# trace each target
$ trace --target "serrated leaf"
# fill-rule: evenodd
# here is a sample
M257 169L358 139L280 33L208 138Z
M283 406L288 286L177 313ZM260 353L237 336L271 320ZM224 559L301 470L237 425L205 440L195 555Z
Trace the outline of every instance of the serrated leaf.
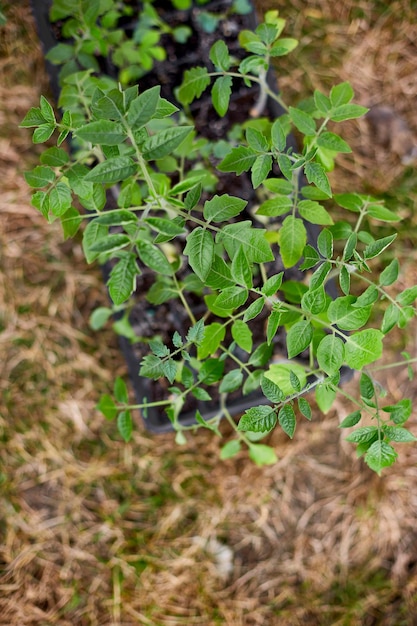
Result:
M121 377L116 377L114 384L114 395L118 403L127 404L129 400L127 384L125 382Z
M319 147L341 153L351 153L352 151L350 147L342 138L335 134L331 132L326 131L321 134L317 139L317 144Z
M332 301L329 306L328 311L329 320L343 330L356 330L362 326L365 325L369 318L372 310L372 305L369 305L361 307L353 307L352 304L356 302L356 298L352 296L344 296Z
M32 139L34 144L38 144L46 142L53 134L55 130L55 126L50 124L44 124L35 129Z
M275 426L277 422L277 416L273 408L268 405L261 405L247 409L239 421L238 430L242 431L263 432L270 432Z
M141 147L141 150L145 159L149 160L160 159L174 151L194 129L192 126L179 126L168 128L148 137Z
M298 130L302 133L307 136L315 135L316 131L316 124L314 119L307 113L300 109L289 106L289 113L291 120Z
M110 297L115 305L120 305L127 301L135 290L136 286L136 277L140 272L136 262L136 255L127 251L120 257L116 265L112 268L107 285L109 290Z
M26 181L31 187L36 188L41 188L46 186L54 181L55 175L53 171L50 167L46 166L37 166L30 171L24 172L24 177Z
M134 99L130 104L127 115L127 121L132 130L137 130L142 127L150 121L156 112L160 99L160 86L158 85L147 90Z
M351 101L354 96L354 92L352 87L349 82L342 82L342 83L335 85L331 88L330 95L330 101L333 107L342 105L347 104Z
M385 442L383 441L375 441L369 448L364 458L365 461L370 468L380 474L382 469L385 467L390 467L394 463L398 456L393 447Z
M119 157L110 158L103 162L98 164L89 171L85 177L85 181L99 183L115 183L126 179L136 173L137 169L137 166L131 158L119 156Z
M333 108L330 117L331 121L339 122L351 119L355 119L363 116L367 113L369 109L365 107L359 105L351 104L344 104Z
M339 428L347 428L355 426L361 419L361 414L360 410L356 410L348 415L344 420L340 423Z
M218 68L224 71L226 71L230 68L231 64L231 60L228 48L226 44L223 40L217 40L212 46L210 50L209 57L213 64Z
M340 369L344 360L344 345L341 339L332 334L333 335L327 335L321 340L317 349L317 360L320 367L324 371L330 376L336 374Z
M389 236L382 238L373 242L366 247L364 251L364 258L367 259L375 258L380 254L387 248L388 248L398 235L394 234Z
M162 362L160 358L152 354L144 356L141 362L141 366L139 371L139 375L156 380L160 378L164 377Z
M261 379L261 386L263 393L267 399L271 402L276 404L282 402L285 398L285 396L281 389L271 380L264 376Z
M222 194L221 196L217 195L214 196L205 202L203 213L205 218L208 222L212 221L216 223L227 220L240 214L247 204L247 201L237 197L231 196L227 194Z
M126 132L120 123L108 120L98 120L86 124L77 129L74 134L78 138L90 143L95 144L109 146L115 146L121 144L127 137Z
M318 252L311 245L307 244L303 251L303 258L304 258L303 262L300 266L300 270L305 270L310 269L318 263L320 259Z
M302 297L301 302L302 308L307 311L308 311L314 315L318 315L324 311L326 307L326 294L323 285L312 290L308 290Z
M292 209L293 205L293 201L286 196L277 195L276 197L268 199L262 203L259 207L256 212L257 215L272 217L280 216L286 214Z
M195 98L199 98L203 92L208 86L210 83L210 78L206 67L194 67L185 71L183 81L178 90L178 98L182 105L189 105Z
M60 181L52 188L49 194L49 206L50 210L55 216L59 217L64 215L71 206L72 200L72 196L71 191L67 184Z
M279 272L279 273L268 278L261 289L262 294L268 297L275 295L281 287L284 274L283 272Z
M206 326L205 325L204 336L200 341L198 347L198 358L202 360L214 354L223 340L225 336L226 329L225 326L217 322L215 322Z
M272 146L277 150L281 152L285 151L286 145L286 135L282 123L278 117L274 122L271 128L271 136Z
M315 290L322 286L325 282L325 281L329 274L332 268L332 264L328 261L323 263L315 270L310 279L310 290Z
M301 413L306 419L311 420L312 418L312 411L309 403L305 398L301 397L299 397L297 403L298 401L298 407Z
M348 337L345 344L345 360L347 365L352 368L360 370L364 366L377 360L382 354L383 344L382 346L383 333L376 329L367 329L353 334Z
M301 257L307 241L307 234L306 229L301 219L289 216L285 218L279 233L279 238L280 252L285 269L286 268L292 267L298 262Z
M301 320L290 327L287 333L286 343L287 343L288 358L291 359L305 350L311 343L313 336L313 329L311 323L307 320Z
M173 274L174 272L173 268L164 254L161 249L147 241L143 240L136 241L136 246L139 257L146 266L158 273L169 276Z
M246 302L248 295L248 290L245 288L236 286L234 287L229 287L223 290L215 300L215 305L220 308L228 310L232 310L237 308L241 306Z
M304 169L306 177L309 183L314 183L316 187L326 194L327 196L331 197L332 193L329 181L325 170L323 166L318 163L312 162L307 162Z
M246 254L244 247L243 246L239 248L237 253L234 257L232 262L231 271L233 277L238 284L243 285L249 289L252 288L253 282L253 264L249 260Z
M251 168L255 161L256 157L256 153L250 148L244 146L240 146L232 149L228 155L219 163L218 168L221 172L235 172L238 176Z
M204 282L211 268L214 256L214 242L210 233L201 227L197 227L188 235L186 245L184 249L184 254L188 255L190 265L199 278Z
M271 155L267 154L263 154L256 157L251 169L251 176L252 184L255 189L265 180L272 168L272 159Z
M198 377L199 381L209 385L213 384L219 381L223 377L224 365L224 361L220 361L219 359L207 359L203 364L198 373Z
M412 413L412 402L410 399L406 398L393 405L383 407L383 411L390 413L390 419L396 424L402 424L406 422Z
M402 443L413 442L417 440L415 436L408 430L404 428L397 426L385 426L383 430L385 436L388 440L397 442Z
M103 238L99 239L92 245L90 247L91 252L100 254L114 252L123 248L129 244L130 240L128 236L124 234L110 234Z
M293 408L291 404L287 404L281 408L278 414L278 420L280 425L283 430L291 439L293 438L296 426L296 417Z

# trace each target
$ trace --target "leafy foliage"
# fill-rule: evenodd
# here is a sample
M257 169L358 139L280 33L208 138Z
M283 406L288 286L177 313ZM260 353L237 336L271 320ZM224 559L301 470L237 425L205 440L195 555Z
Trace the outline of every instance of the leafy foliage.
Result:
M191 325L165 343L156 337L148 341L149 351L141 363L140 375L155 381L162 379L167 393L164 400L131 405L124 382L116 379L113 398L105 394L97 405L107 419L116 419L122 439L129 442L133 431L132 409L140 408L144 414L154 406L164 407L181 443L186 430L205 426L218 434L218 422L224 415L235 427L238 439L227 443L220 453L224 460L238 454L244 441L254 462L260 465L276 462L274 449L256 441L279 425L291 439L295 434L297 414L309 420L313 417L309 398L313 389L319 409L327 413L341 388L341 374L347 368L361 371L357 408L342 421L340 428L356 428L346 438L357 446L359 456L378 474L398 457L393 444L416 440L405 425L412 411L408 399L381 407L382 391L373 377L372 366L382 355L384 338L396 327L403 329L415 314L416 286L394 293L401 267L392 250L397 235L386 231L399 218L377 198L350 192L334 196L321 155L325 149L335 155L351 149L335 131L335 123L361 116L367 109L353 103L354 92L348 82L333 86L328 95L316 90L311 102L288 107L268 86L266 76L272 58L289 54L298 42L282 36L285 21L271 10L254 31L243 30L238 38L245 55L240 61L230 54L225 41L217 41L210 50L211 66L188 69L176 94L183 111L160 96L159 86L140 92L137 86L126 84L152 68L153 62L166 54L158 42L163 32L186 40L187 32L171 31L147 2L137 27L143 36L135 48L115 26L118 17L129 14L129 4L69 2L54 3L51 17L57 21L72 16L67 25L73 44L59 44L48 57L63 68L60 121L45 96L23 119L22 128L33 128L33 142L44 143L56 135L56 145L46 149L39 164L24 176L34 190L32 202L48 221L61 221L65 236L74 236L86 216L76 206L88 210L88 224L83 230L83 248L87 261L112 261L108 287L114 311L126 311L117 328L132 339L128 321L129 306L141 271L152 271L156 278L146 297L154 307L175 298L183 304ZM235 129L227 142L212 146L197 135L187 107L209 89L217 115L227 115L232 89L238 81L259 86L259 101L243 128ZM246 213L247 200L214 191L218 172L247 173L260 198L255 215L263 227ZM188 397L211 402L215 389L220 397L217 415L207 420L197 410L195 426L183 426L179 415ZM262 392L266 400L246 410L236 426L227 407L228 394ZM97 50L121 68L120 83L95 75ZM274 121L260 117L266 96L274 97L286 113ZM288 361L271 363L277 334L285 332ZM278 257L285 269L297 267L306 274L303 283L292 283L273 265ZM110 317L113 309L100 308L92 317L93 328L100 329ZM293 128L305 138L300 152L287 145L286 136ZM118 186L117 208L106 211L105 188ZM196 320L191 305L190 293L203 296L206 307ZM263 342L254 345L253 324L266 328ZM331 300L327 291L336 278L342 294ZM335 222L335 202L352 219ZM308 223L323 227L315 241L308 235ZM69 154L60 146L68 136L76 149ZM356 427L365 413L373 424ZM206 27L211 28L215 19L206 14ZM302 187L302 173L309 184Z

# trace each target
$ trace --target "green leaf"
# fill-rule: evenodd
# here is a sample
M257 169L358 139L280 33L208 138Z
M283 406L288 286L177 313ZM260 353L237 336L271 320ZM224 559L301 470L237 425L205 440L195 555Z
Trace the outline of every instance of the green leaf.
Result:
M265 180L271 170L272 166L272 159L271 155L267 154L263 154L256 157L251 169L251 176L252 184L255 189Z
M158 357L152 354L150 354L145 356L142 360L139 375L149 378L153 380L157 380L164 377L164 374L162 364L162 360Z
M289 363L282 363L270 365L268 370L265 372L264 376L276 384L282 391L285 396L293 395L294 391L290 377L291 371L295 374L299 380L302 388L306 386L307 379L305 370L303 366L294 362Z
M227 194L220 195L222 196L215 195L212 199L205 202L203 213L205 218L208 222L212 221L216 223L225 221L240 214L247 204L247 201L237 197L231 196Z
M385 207L378 204L374 204L372 205L368 205L367 210L368 215L376 219L386 222L397 222L401 220L401 217L396 214Z
M22 121L18 127L24 128L28 128L35 127L45 124L46 120L43 115L39 107L32 107L27 113Z
M184 249L184 254L188 255L190 265L199 278L204 282L210 270L214 256L214 242L210 233L201 227L197 227L187 236L187 243Z
M129 401L129 397L128 390L127 386L125 382L121 377L116 377L114 384L114 395L117 401L122 404L127 404Z
M284 220L281 228L279 231L279 238L280 252L285 269L286 268L292 267L298 262L302 255L305 246L307 242L307 234L306 229L301 219L288 216Z
M343 82L332 87L330 93L330 101L333 107L347 104L351 101L354 96L354 92L349 82Z
M75 131L75 136L87 142L100 145L113 146L123 143L127 137L126 132L120 123L108 120L97 120L84 125Z
M89 319L89 324L91 329L96 331L104 327L107 321L109 320L113 313L112 309L108 307L99 307L93 311Z
M301 270L305 270L310 269L318 263L320 259L318 252L311 245L307 244L303 251L303 256L304 260L300 267Z
M344 360L344 345L341 339L333 334L331 335L327 335L321 340L317 350L317 360L321 369L331 376L339 372Z
M280 425L283 430L291 439L293 438L296 426L296 417L293 408L291 404L285 404L280 410L278 414L278 420Z
M344 194L335 194L334 198L338 205L348 210L355 212L360 212L363 205L363 198L359 194L353 193L346 193Z
M255 464L259 466L275 464L278 460L275 452L273 448L269 446L262 444L257 444L251 443L249 447L249 456L251 460L255 462Z
M316 131L316 124L314 119L307 113L299 109L289 106L289 112L290 118L293 123L300 132L307 136L315 135Z
M285 196L278 196L268 199L261 204L255 213L258 215L273 217L283 215L287 213L292 209L293 203L292 199Z
M249 260L243 247L239 247L237 254L233 258L231 270L233 278L235 279L236 283L243 285L249 289L252 288L253 280L252 274L253 270L253 265Z
M263 309L265 303L263 299L264 298L258 298L258 299L252 302L248 307L245 312L243 317L243 321L246 322L252 319L256 318Z
M249 353L252 351L252 332L247 324L243 320L238 319L233 322L231 329L233 339L240 348L245 351Z
M198 359L202 360L214 354L217 350L221 343L224 339L226 330L225 326L217 322L207 325L205 328L204 336L200 342L198 346Z
M361 412L360 410L356 410L348 415L344 420L340 423L339 428L347 428L355 426L360 420L361 418Z
M330 262L327 261L323 263L315 270L310 279L310 291L314 291L323 285L331 270L332 266Z
M126 443L130 441L131 439L133 428L133 424L131 415L130 411L123 411L119 413L117 420L118 431Z
M274 296L278 291L281 287L284 273L280 271L279 273L268 278L265 282L261 290L262 294L268 297Z
M49 196L49 207L51 211L55 216L59 217L64 215L71 206L72 200L72 196L71 191L67 184L63 182L58 182L51 190Z
M235 285L235 281L232 280L231 276L231 272L229 267L223 259L217 255L214 255L212 263L211 268L205 280L206 284L213 289L217 290L222 289L229 286Z
M208 385L213 384L217 382L223 377L224 365L224 361L220 361L219 359L209 359L204 362L198 373L198 377L199 381L204 383Z
M301 397L299 397L297 403L298 401L298 407L302 415L307 419L311 421L312 417L312 411L309 403L305 398Z
M389 236L382 238L373 242L366 247L364 251L364 258L369 259L374 258L381 254L386 248L388 248L398 235L394 234Z
M384 313L384 314L381 326L381 330L384 335L391 331L398 322L400 318L400 309L395 304L391 303L388 306Z
M101 397L99 402L96 408L103 414L105 418L109 420L113 420L116 416L118 412L118 408L115 403L112 397L108 394L103 394Z
M365 107L359 105L351 104L345 104L335 107L332 111L330 117L332 121L339 122L351 119L355 119L363 116L367 113L369 109Z
M230 258L233 259L240 246L244 246L247 257L250 262L263 263L274 259L270 246L265 236L265 229L257 228L252 227L251 221L245 221L234 224L231 224L223 227L216 237L216 241L223 244Z
M189 105L195 98L199 98L203 92L208 86L210 83L210 78L206 67L194 67L185 71L183 81L178 90L178 99L182 105Z
M273 408L268 405L260 405L246 410L242 417L239 419L238 430L242 431L263 432L270 432L275 426L277 422L277 417Z
M323 285L315 289L309 290L302 296L301 303L303 309L310 312L314 315L318 315L324 311L326 307L326 294Z
M152 244L145 240L139 239L136 243L138 254L142 262L148 267L158 273L166 275L172 275L174 272L173 268L163 252L157 246Z
M31 187L36 188L41 188L46 186L53 182L55 178L55 175L51 168L46 166L37 166L29 172L24 172L24 176L26 181Z
M351 153L352 151L349 145L341 138L337 135L331 132L323 132L317 139L317 144L319 147L341 153Z
M306 320L301 320L289 328L286 340L287 344L288 358L291 359L305 350L311 343L313 336L313 329L310 322Z
M204 321L205 320L201 319L189 329L186 338L188 342L194 343L198 345L200 344L204 337L205 329L204 325Z
M318 111L321 113L326 114L330 111L332 105L331 104L330 99L321 92L320 91L316 89L314 92L314 101Z
M336 396L336 391L331 383L321 383L316 386L315 395L317 404L321 411L325 414L329 411L332 406Z
M241 444L239 440L234 439L228 442L221 448L220 453L220 460L226 460L232 458L240 452L241 448Z
M375 441L369 448L364 458L365 461L370 468L380 474L382 469L393 465L398 456L393 447L385 442L383 441Z
M217 307L226 309L227 310L232 310L237 308L243 305L246 301L248 297L248 289L236 286L234 287L229 287L223 290L216 299L215 304Z
M352 306L360 308L365 307L369 305L374 303L378 298L379 293L376 285L371 284L352 304Z
M228 155L222 160L218 166L218 169L222 172L234 172L239 175L251 168L256 159L256 155L250 147L240 146L232 149Z
M43 117L45 121L51 124L55 125L56 121L54 111L52 106L44 96L42 95L40 98L40 110Z
M99 252L93 250L93 246L99 241L106 237L108 231L107 227L100 224L95 220L91 220L87 225L83 235L83 240L82 244L84 253L87 263L91 263L99 256Z
M409 305L413 303L417 297L417 286L412 286L414 287L407 288L396 297L396 302L398 302L401 306L405 306Z
M329 181L325 170L323 166L318 163L312 162L307 162L304 169L306 177L309 183L314 183L318 189L325 193L328 197L332 197L332 193Z
M314 224L323 225L331 225L334 223L333 220L326 209L321 205L317 202L310 200L301 200L298 204L297 208L302 218Z
M228 47L223 40L217 40L212 46L210 50L209 57L213 64L218 68L224 71L230 70L231 63L231 59L229 53Z
M55 130L55 126L48 124L44 124L35 129L33 136L33 143L36 144L44 143L51 137Z
M372 305L364 306L360 308L351 306L357 299L353 296L345 296L337 298L330 303L328 310L328 314L329 320L343 330L356 330L362 326L365 325L369 318L372 310Z
M110 158L92 168L85 177L85 181L107 184L113 183L124 180L136 173L138 167L130 157L119 156L119 157Z
M130 240L128 236L124 234L110 234L105 237L100 239L99 239L92 245L90 247L91 252L100 254L114 252L123 248L127 245L130 244Z
M136 286L136 277L140 272L136 262L136 255L130 252L125 252L119 259L116 265L112 268L107 285L109 290L110 297L115 305L121 305L130 297L135 290Z
M345 266L343 266L340 270L339 281L340 287L342 291L345 295L349 295L350 291L350 274Z
M243 372L239 369L235 369L228 372L224 377L220 384L219 389L220 393L229 393L241 388L243 383Z
M401 400L394 405L386 406L381 410L390 414L390 420L396 424L402 424L406 422L412 413L412 401L407 398Z
M195 128L192 126L178 126L168 128L148 137L148 138L141 147L144 158L150 160L159 159L173 152Z
M130 104L127 115L127 121L132 130L137 130L142 127L150 121L154 115L160 102L160 86L158 85L147 90L134 99Z
M231 93L232 93L232 78L229 76L221 76L216 79L213 86L211 94L214 108L220 117L224 117L228 111Z
M360 370L366 365L376 360L381 357L383 348L382 344L383 334L381 331L374 329L367 329L353 334L347 337L345 348L345 360L347 365L352 368Z
M284 394L280 388L271 380L264 376L261 379L261 386L263 393L268 400L273 403L278 403L282 402L285 398Z
M264 134L255 128L248 127L246 131L246 139L249 146L257 152L262 153L268 151L269 147L268 141Z
M65 165L69 162L69 155L64 149L53 146L54 147L49 148L42 153L40 157L41 164L52 166L50 167L61 167Z
M394 258L389 264L381 273L379 277L379 284L382 286L388 286L394 283L398 279L399 273L399 263L397 258Z
M275 337L277 330L281 323L282 315L279 310L272 310L268 318L267 327L267 341L268 345L271 345Z
M417 440L415 436L408 430L404 428L397 426L384 426L384 434L387 439L391 441L396 441L394 442L402 443L413 442Z
M284 151L286 147L286 135L285 130L283 127L282 121L278 118L274 122L271 128L271 139L273 147L280 152Z
M154 229L159 233L165 236L174 237L181 235L184 231L184 227L173 221L165 218L151 217L142 220L147 223ZM136 218L137 219L135 215L132 216L136 222Z

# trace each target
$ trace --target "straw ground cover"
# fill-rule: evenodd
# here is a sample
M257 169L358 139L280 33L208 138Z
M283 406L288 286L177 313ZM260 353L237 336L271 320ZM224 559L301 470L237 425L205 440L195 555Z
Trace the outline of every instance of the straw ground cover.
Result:
M335 433L335 424L352 410L347 401L339 400L334 411L300 426L293 443L278 433L271 437L280 460L277 466L259 469L243 457L218 463L218 442L203 431L181 448L174 446L172 435L151 436L139 425L129 446L119 441L113 424L105 423L94 407L99 395L108 390L113 375L125 372L112 329L95 334L87 327L90 310L106 301L99 272L82 264L79 242L63 244L60 230L46 226L31 205L22 172L35 164L36 152L27 133L16 128L29 106L36 106L47 85L27 3L5 5L9 20L0 37L0 189L0 296L1 402L0 615L1 626L111 626L199 624L203 626L319 625L413 625L417 612L416 449L403 447L400 462L380 478L372 474ZM396 12L384 11L383 3L350 2L337 9L333 2L302 3L294 0L291 7L282 1L282 9L301 38L300 64L284 82L300 93L337 79L351 79L363 103L368 100L370 75L375 86L372 96L376 102L388 102L406 116L411 128L417 129L410 98L417 92L417 57L410 1L392 3ZM386 161L393 159L397 169L389 192L392 202L399 192L404 198L400 256L411 282L415 283L415 220L411 211L415 198L415 174L387 153L378 163L364 151L358 161L345 161L345 177L357 176L364 189L374 184ZM396 370L380 376L395 400L415 394L412 382ZM392 362L405 347L415 357L415 337L411 328L407 345L392 343ZM368 148L356 126L348 126L352 139Z

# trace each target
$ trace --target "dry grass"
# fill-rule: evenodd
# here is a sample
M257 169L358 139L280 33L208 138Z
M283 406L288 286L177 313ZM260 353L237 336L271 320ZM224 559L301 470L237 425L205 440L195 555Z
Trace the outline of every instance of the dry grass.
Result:
M36 163L37 153L26 131L17 130L18 122L46 88L41 58L25 2L8 8L9 22L0 39L0 71L4 79L0 88L0 277L1 459L0 488L3 504L0 511L0 625L5 626L169 626L192 625L261 626L270 625L411 626L417 623L417 485L416 448L403 446L399 463L379 479L357 460L335 426L351 410L341 399L330 414L299 425L294 442L277 433L271 438L280 459L277 466L258 469L244 455L220 464L218 460L218 442L205 432L197 435L185 446L176 448L171 435L151 436L139 426L130 445L119 442L113 424L104 422L94 408L99 394L108 390L113 374L125 372L112 330L93 335L86 322L93 307L106 302L98 271L83 265L79 241L63 244L59 226L48 227L33 208L21 173ZM409 68L416 67L410 2L394 2L396 12L383 17L382 3L356 2L339 4L324 0L306 3L294 1L284 8L302 39L302 54L311 59L307 74L295 73L291 78L294 89L305 92L306 81L321 88L337 78L352 79L361 98L367 97L366 80L356 68L377 59L388 68L375 80L374 101L385 101L387 94L416 130L410 95L416 94L416 72L398 76L396 63L407 48ZM407 215L410 228L401 234L406 285L417 282L411 215ZM383 381L394 399L415 395L412 382L396 371ZM370 161L353 169L362 186L369 184L363 168L373 166ZM399 339L388 356L393 359L404 346ZM415 338L410 332L407 349L415 355ZM386 41L392 42L395 58L389 57ZM395 179L403 185L404 167ZM346 167L344 177L351 179L353 170Z

